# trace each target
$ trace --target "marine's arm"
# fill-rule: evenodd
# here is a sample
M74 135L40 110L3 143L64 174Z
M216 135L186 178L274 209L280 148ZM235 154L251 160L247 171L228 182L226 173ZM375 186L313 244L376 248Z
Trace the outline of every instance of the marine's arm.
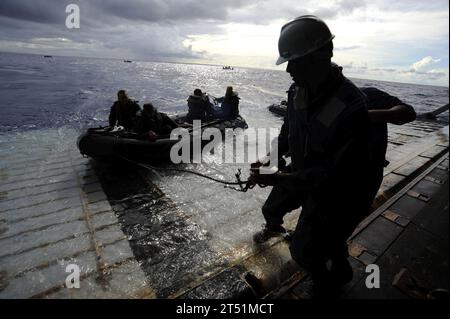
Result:
M402 125L414 121L416 118L416 113L412 106L405 104L400 104L394 106L387 109L377 109L369 110L369 116L372 122L379 123L390 123L398 125Z
M116 115L116 111L115 104L112 106L111 107L109 117L109 125L112 127L114 127L116 123L117 119Z
M362 90L366 96L369 113L369 116L372 122L377 123L390 123L398 125L402 125L406 123L414 121L416 118L416 113L413 107L402 101L398 98L376 88L370 87L362 88Z

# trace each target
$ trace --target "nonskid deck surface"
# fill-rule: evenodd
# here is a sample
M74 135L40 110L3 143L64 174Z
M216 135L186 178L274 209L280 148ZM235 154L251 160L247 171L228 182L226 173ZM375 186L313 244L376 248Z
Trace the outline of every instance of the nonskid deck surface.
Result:
M108 297L138 298L172 297L230 297L254 295L262 297L292 279L299 281L306 274L291 260L286 242L276 237L261 247L252 243L252 236L263 222L260 209L270 189L256 189L245 194L225 189L221 186L190 176L179 176L168 174L157 176L133 167L116 168L97 164L81 157L74 148L77 133L73 130L47 130L37 134L0 135L0 298L41 297L57 298ZM400 127L390 126L388 159L391 163L387 168L377 204L381 205L448 149L448 126L432 122L416 122ZM81 269L80 289L65 289L66 269L67 264L77 264ZM215 173L216 165L198 165L192 168L211 174ZM299 211L288 215L286 222L288 228L294 228ZM228 177L237 167L226 169Z
M74 130L63 131L53 130L45 130L28 134L4 135L0 137L1 148L0 161L0 298L30 298L34 297L49 298L111 298L144 297L152 294L144 275L134 257L127 240L105 195L89 160L81 157L73 147L78 133ZM82 285L80 289L64 289L67 276L73 272L65 267L70 264L79 265Z
M352 299L403 299L407 298L424 299L438 298L439 293L446 292L448 298L449 233L449 183L448 179L449 159L447 152L369 216L354 233L349 240L349 260L354 272L352 281L345 285L341 293L341 298ZM299 280L287 282L282 285L273 293L273 297L288 299L301 299L310 298L308 290L310 279L306 276ZM373 264L377 267L378 277L376 286L372 286L375 277L369 278L369 286L367 282L368 276L373 274Z
M391 299L414 298L424 299L431 298L432 292L441 289L448 290L449 275L448 271L449 259L448 249L449 241L449 185L448 178L449 160L448 152L422 174L383 205L364 223L352 237L350 243L351 258L356 270L354 280L347 286L344 294L344 298L373 298ZM380 289L367 289L365 283L366 273L364 267L369 264L377 264L380 270Z

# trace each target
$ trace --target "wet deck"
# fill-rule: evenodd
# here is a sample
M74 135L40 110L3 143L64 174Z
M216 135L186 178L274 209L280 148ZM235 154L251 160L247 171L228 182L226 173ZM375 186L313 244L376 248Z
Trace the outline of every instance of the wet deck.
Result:
M216 232L203 220L210 218L203 210L222 212L223 208L215 206L213 196L207 194L192 204L198 211L189 210L167 195L150 180L147 173L132 167L124 167L118 172L116 168L100 165L81 157L71 145L58 145L61 132L48 130L48 144L36 148L36 137L19 135L7 143L0 139L0 298L179 298L219 298L276 296L281 288L288 291L305 277L306 273L291 260L287 242L276 238L261 246L256 246L250 239L263 221L259 211L268 190L255 190L250 194L233 193L236 201L248 202L244 211L234 211L228 215L218 214L213 221ZM388 159L391 163L385 171L385 179L376 204L383 210L384 204L427 168L442 169L448 177L448 158L434 167L436 160L448 151L448 126L434 122L416 122L400 127L390 126ZM364 230L378 224L378 220L386 220L398 227L407 228L405 218L413 219L392 209L387 213L379 214ZM81 269L81 289L65 289L66 264L78 264ZM363 241L361 254L355 257L355 262L362 263L368 255L382 259L384 251L376 251ZM295 225L299 212L287 216L286 223L290 229ZM430 183L445 180L441 175L432 175L424 181ZM432 195L416 190L417 199L421 202ZM413 213L408 207L405 214ZM76 135L76 131L63 133Z
M115 298L141 297L151 295L151 291L121 229L89 160L83 158L73 150L73 145L59 145L58 140L63 139L59 132L55 130L43 133L49 139L46 145L40 141L39 147L35 146L36 140L34 135L26 137L18 134L13 144L1 141L2 145L0 155L1 166L0 175L0 298L62 298L66 297ZM67 275L66 268L70 264L79 265L84 289L64 289ZM76 131L65 132L76 136Z

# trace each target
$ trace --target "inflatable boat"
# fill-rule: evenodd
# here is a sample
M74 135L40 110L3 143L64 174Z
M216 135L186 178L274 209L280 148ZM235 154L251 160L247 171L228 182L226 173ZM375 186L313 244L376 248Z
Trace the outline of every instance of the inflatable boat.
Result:
M80 135L77 141L77 145L79 150L82 155L103 161L118 160L116 159L125 158L145 162L165 162L170 160L170 154L171 148L181 140L181 136L177 139L170 139L170 135L159 135L156 140L152 141L143 139L139 134L132 132L123 130L115 131L110 127L100 127L98 128L90 128L84 133ZM246 122L240 115L233 120L213 119L203 121L200 130L202 131L207 128L216 128L223 132L228 128L238 128L245 129L249 127ZM192 127L186 120L186 114L176 115L171 117L180 127L184 127L189 134L190 142L192 144L193 131ZM201 140L203 146L212 140Z
M269 111L280 116L285 116L287 109L287 105L286 101L281 101L281 103L277 104L273 104L269 106L268 107Z

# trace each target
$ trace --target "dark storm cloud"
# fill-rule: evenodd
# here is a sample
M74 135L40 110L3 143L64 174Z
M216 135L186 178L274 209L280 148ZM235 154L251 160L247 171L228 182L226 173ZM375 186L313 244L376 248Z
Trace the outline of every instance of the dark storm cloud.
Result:
M58 23L65 20L65 8L68 4L73 3L79 5L83 18L90 20L95 20L99 19L104 22L113 21L117 18L133 21L143 21L154 22L203 19L225 20L228 14L229 9L236 8L251 2L248 0L226 0L222 1L208 0L132 0L125 1L121 0L42 0L36 1L28 0L2 0L0 3L0 16L22 20L46 23Z
M101 8L107 13L114 16L126 19L133 20L151 21L152 22L203 19L209 19L224 20L227 15L227 8L240 5L241 1L222 1L213 3L213 1L176 1L172 0L166 1L153 0L147 1L140 0L126 1L113 0L113 1L102 2Z
M17 0L2 0L0 3L0 16L6 17L14 19L46 23L56 23L64 21L65 17L61 15L61 12L65 12L65 1L51 0L39 1L27 0L23 1Z
M222 0L117 0L0 0L0 17L6 17L19 20L54 24L63 23L65 19L65 7L71 3L79 5L84 23L95 26L100 23L104 25L118 23L122 20L129 22L169 22L200 20L205 21L232 21L243 22L243 17L247 23L265 24L276 19L297 16L303 14L315 14L325 19L341 15L349 14L356 9L366 6L366 2L362 0L339 0L326 7L319 7L315 9L307 9L316 7L313 1L300 2L289 0L282 2L278 1ZM235 12L244 7L243 13Z

